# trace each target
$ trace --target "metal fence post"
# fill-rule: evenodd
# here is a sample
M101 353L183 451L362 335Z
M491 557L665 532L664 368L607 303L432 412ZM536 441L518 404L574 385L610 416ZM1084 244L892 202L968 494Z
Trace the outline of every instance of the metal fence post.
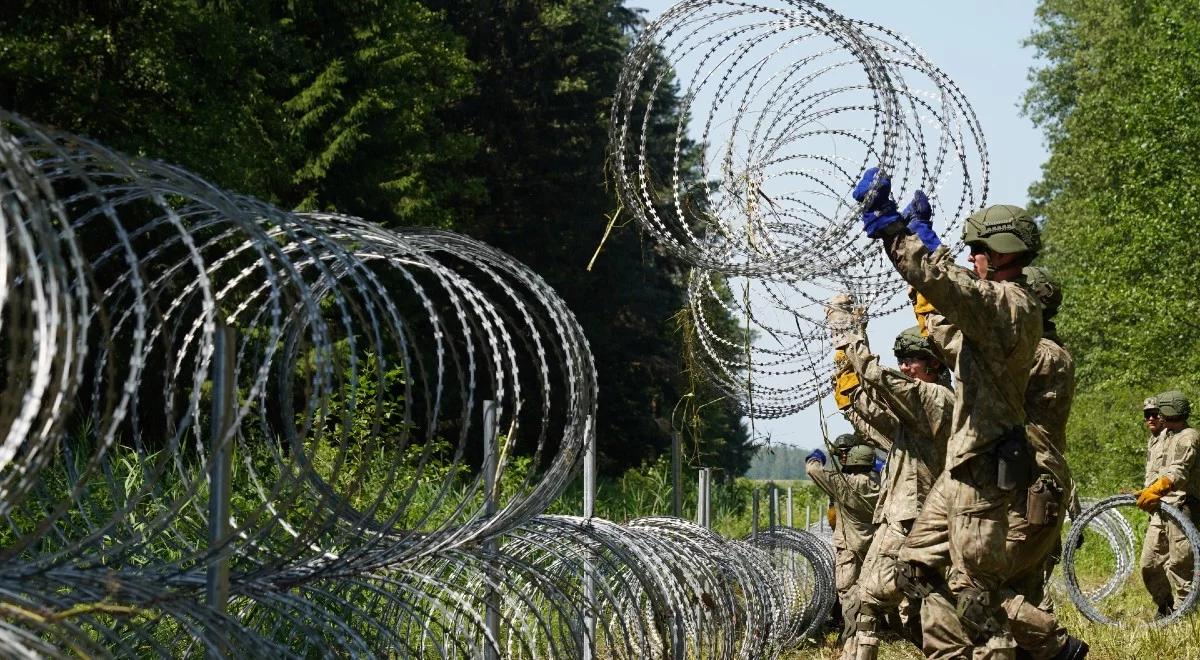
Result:
M497 506L496 497L496 484L498 465L496 427L496 404L494 400L483 400L482 419L484 449L483 468L485 487L484 512L489 519L495 515ZM499 613L500 601L499 594L495 587L488 585L485 597L485 626L489 639L484 639L481 656L485 660L499 660ZM485 555L497 551L495 539L487 539L483 544Z
M789 486L787 489L787 493L786 498L787 506L786 525L790 528L794 526L793 521L793 487Z
M596 641L596 620L595 616L596 606L594 579L594 568L589 551L584 558L583 592L584 598L584 611L581 647L583 660L592 660ZM583 469L584 490L583 499L583 514L586 519L594 516L596 485L596 444L592 416L588 415L585 424L585 449Z
M772 483L770 488L769 511L769 531L775 531L779 518L779 502L778 489L776 485Z
M681 439L678 431L672 430L672 515L678 518L682 518L682 482Z
M710 472L710 468L700 468L698 471L698 482L697 509L696 520L697 524L705 528L709 528L711 524L710 516L711 512L709 498Z
M211 396L209 519L209 547L216 547L226 542L230 532L230 510L232 463L234 446L233 427L237 403L236 364L236 331L222 320L217 320L211 370L212 389ZM207 573L206 601L209 607L225 613L230 593L230 573L228 557L224 556L209 562Z
M753 536L757 536L759 531L759 508L760 492L759 488L754 487L752 491L752 515L751 530Z

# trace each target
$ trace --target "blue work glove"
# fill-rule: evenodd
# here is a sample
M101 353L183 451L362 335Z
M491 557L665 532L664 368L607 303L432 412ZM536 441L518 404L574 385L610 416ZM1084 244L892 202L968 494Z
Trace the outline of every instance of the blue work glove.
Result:
M907 222L908 229L921 240L928 251L933 252L942 244L931 223L932 207L926 195L922 190L918 189L914 194L912 200L900 214Z
M852 192L852 196L857 202L862 203L871 189L872 185L877 183L875 194L870 205L864 207L864 211L886 211L888 206L894 211L896 206L891 197L891 185L890 178L877 167L873 167L865 170Z
M877 185L874 196L871 200L869 205L864 206L863 218L864 230L869 238L879 238L888 232L884 230L902 219L895 203L891 198L891 186L890 177L881 172L879 168L869 168L863 174L852 192L852 197L860 203L865 200L873 184Z
M821 465L825 465L827 461L827 457L820 449L816 449L806 456L805 461L806 463L814 460L818 461Z
M863 213L863 228L868 237L872 239L878 239L898 232L892 230L893 226L901 223L903 219L900 214L896 211L893 203L889 212L883 212L869 211Z
M885 461L877 456L874 462L873 469L875 472L880 473L884 470L885 465Z

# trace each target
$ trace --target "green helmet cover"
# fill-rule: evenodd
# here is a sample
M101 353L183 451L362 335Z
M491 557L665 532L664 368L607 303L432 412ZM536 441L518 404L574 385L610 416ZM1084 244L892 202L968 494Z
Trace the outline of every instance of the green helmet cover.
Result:
M1045 313L1052 314L1057 311L1063 300L1062 286L1057 279L1053 278L1046 268L1039 266L1028 266L1022 270L1028 286L1045 308Z
M1161 415L1165 417L1188 417L1190 413L1190 403L1187 397L1180 391L1173 390L1159 394L1155 397Z
M1159 406L1156 397L1149 397L1144 400L1143 405L1143 410L1158 410Z
M1041 247L1040 232L1033 219L1025 209L1011 205L994 205L974 213L964 222L963 241L967 244L982 244L994 252L1002 254L1028 252L1036 255Z
M894 354L897 358L917 357L930 359L940 362L931 340L921 334L919 326L913 326L904 330L896 337L893 348Z
M834 447L840 450L847 450L858 445L864 444L858 433L845 433L836 437L834 443Z
M848 452L842 465L853 467L858 466L873 466L876 457L873 448L865 444L861 444L851 448Z

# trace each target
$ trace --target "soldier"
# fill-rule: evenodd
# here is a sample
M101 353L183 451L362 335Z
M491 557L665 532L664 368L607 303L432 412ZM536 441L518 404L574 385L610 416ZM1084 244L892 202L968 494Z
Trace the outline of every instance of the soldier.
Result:
M915 623L919 602L906 602L896 586L897 555L936 477L941 473L946 443L951 429L953 396L949 388L942 384L947 375L929 340L914 326L896 336L892 350L899 363L900 371L881 367L878 356L871 353L863 336L855 335L840 349L861 386L862 395L853 397L853 406L865 418L891 417L894 422L887 447L888 457L873 522L878 525L864 560L860 585L860 607L854 637L846 640L842 656L847 660L872 660L877 656L878 640L875 633L879 620L885 612L905 606L901 611L905 623Z
M1200 491L1200 463L1197 459L1197 452L1200 447L1200 433L1188 426L1190 403L1183 393L1173 390L1158 395L1145 404L1146 423L1152 434L1148 447L1148 459L1145 474L1145 488L1138 493L1137 506L1150 513L1150 520L1143 546L1140 564L1143 580L1158 609L1159 616L1165 616L1180 604L1187 595L1193 576L1193 549L1180 528L1161 514L1158 503L1164 502L1178 508L1196 522L1200 513L1200 502L1196 499ZM1157 410L1146 407L1157 402Z
M852 632L859 604L857 584L861 567L875 529L872 519L879 492L878 474L874 470L875 452L856 435L844 434L836 440L841 466L840 473L826 468L827 458L821 450L815 450L806 457L806 472L815 485L828 494L836 505L836 520L834 524L833 541L836 552L835 565L835 580L844 621L843 638L848 637Z
M1071 484L1070 472L1065 458L1067 422L1074 393L1074 360L1059 339L1053 319L1062 303L1062 289L1045 268L1030 266L1023 269L1024 283L1043 306L1042 336L1037 345L1025 396L1026 430L1034 471L1026 496L1014 498L1009 509L1005 552L1011 559L1014 572L997 592L1007 619L1007 626L1017 645L1027 656L1040 660L1052 658L1084 658L1089 650L1086 642L1069 636L1050 608L1043 608L1046 580L1056 561ZM949 620L948 613L936 600L930 617L933 631L930 637L939 641L941 648L964 648L970 645L970 634ZM954 342L956 329L927 304L924 308L928 330L938 342Z
M1011 631L1019 647L1035 659L1086 656L1088 644L1070 637L1051 611L1040 607L1045 598L1046 580L1060 553L1062 528L1069 503L1071 476L1066 460L1066 428L1074 393L1074 359L1059 339L1053 319L1063 300L1061 286L1044 267L1024 268L1025 283L1043 305L1042 337L1037 345L1025 397L1026 429L1035 464L1035 478L1026 498L1019 498L1010 512L1006 551L1014 560L1015 572L1006 585L1004 605Z
M970 249L974 275L954 265L929 224L931 207L920 190L902 215L890 197L890 181L875 168L865 172L853 194L864 205L864 227L869 237L882 239L887 254L903 278L936 310L942 335L934 339L953 370L957 381L951 436L947 446L945 470L935 484L900 553L900 587L913 598L929 593L923 583L935 585L947 604L953 601L957 620L947 622L949 627L965 630L974 644L1002 657L1014 657L1016 647L1006 626L1003 588L1012 577L1028 569L1005 551L1011 513L1027 495L1033 473L1033 456L1026 434L1025 396L1042 330L1041 305L1024 284L1023 268L1031 263L1040 247L1039 230L1027 212L1016 206L996 205L974 213L966 220L963 239ZM972 651L959 645L956 634L941 635L925 621L924 650L928 656L959 657Z

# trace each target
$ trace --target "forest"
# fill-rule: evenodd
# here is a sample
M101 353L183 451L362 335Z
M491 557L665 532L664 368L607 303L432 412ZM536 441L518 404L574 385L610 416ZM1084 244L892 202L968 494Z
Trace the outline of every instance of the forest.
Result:
M672 430L684 432L687 466L714 465L726 476L746 473L756 447L734 404L719 399L685 364L676 318L685 301L684 272L620 214L606 171L606 132L611 100L625 50L645 18L618 0L516 0L497 5L476 0L373 0L353 3L165 0L25 1L0 24L0 104L38 122L88 135L125 152L180 164L229 189L255 195L286 208L336 210L390 226L425 225L463 232L507 251L545 277L567 301L585 328L600 373L600 468L611 477L655 461L669 448ZM1022 101L1026 115L1043 130L1051 152L1028 203L1044 223L1046 249L1041 260L1064 281L1066 295L1058 329L1078 361L1078 393L1069 431L1069 457L1084 493L1100 495L1138 486L1145 446L1138 410L1143 397L1173 387L1200 398L1200 332L1195 227L1200 201L1186 155L1200 147L1200 126L1188 119L1199 106L1200 7L1192 3L1042 0L1028 44L1041 58ZM655 122L674 122L678 98L657 102ZM671 144L660 144L661 158L670 158ZM791 450L775 448L776 461Z
M1139 412L1142 399L1169 389L1180 389L1197 401L1200 331L1198 322L1200 274L1194 219L1200 211L1200 198L1187 161L1200 145L1200 127L1189 119L1200 105L1200 94L1193 83L1200 70L1194 54L1200 46L1200 5L1149 1L1113 3L1090 0L1043 0L1038 7L1036 29L1028 41L1044 63L1031 74L1023 110L1043 130L1051 154L1030 194L1030 208L1044 219L1045 252L1041 260L1063 279L1065 298L1058 320L1059 331L1077 361L1077 393L1068 428L1069 460L1083 492L1097 497L1141 487L1147 439Z
M600 470L609 477L654 461L670 444L673 429L683 433L688 464L718 467L721 478L743 473L749 465L753 445L738 409L715 394L684 363L677 317L686 300L684 268L638 234L628 217L619 217L615 194L606 181L607 130L611 99L627 47L645 19L618 0L522 0L500 4L475 0L374 0L350 3L252 0L247 2L112 0L80 2L27 2L0 22L0 105L37 122L86 135L123 152L179 164L228 189L253 195L288 209L317 209L355 215L388 226L430 226L465 233L506 251L545 278L570 306L587 332L600 380L598 435ZM655 122L675 122L675 90L668 88L657 101ZM668 160L675 145L665 139L653 148Z

